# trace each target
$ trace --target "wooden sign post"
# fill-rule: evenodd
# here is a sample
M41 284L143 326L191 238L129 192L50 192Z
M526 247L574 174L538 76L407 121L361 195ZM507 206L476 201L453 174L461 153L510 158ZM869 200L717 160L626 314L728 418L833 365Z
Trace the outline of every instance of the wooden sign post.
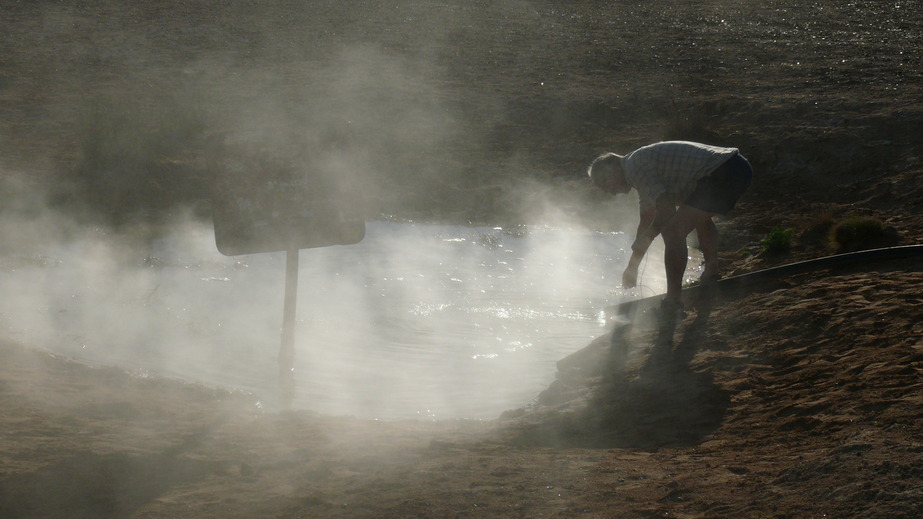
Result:
M365 221L355 210L359 205L341 190L332 189L330 180L260 157L247 157L238 152L224 153L208 161L212 175L212 209L217 249L227 256L286 251L285 288L279 365L281 398L286 405L292 402L295 390L294 375L294 346L299 260L300 249L359 243L365 236Z
M299 262L299 249L286 251L286 271L284 296L283 319L280 350L279 351L279 382L282 400L288 404L293 401L295 389L294 374L294 365L295 351L294 346L297 294Z

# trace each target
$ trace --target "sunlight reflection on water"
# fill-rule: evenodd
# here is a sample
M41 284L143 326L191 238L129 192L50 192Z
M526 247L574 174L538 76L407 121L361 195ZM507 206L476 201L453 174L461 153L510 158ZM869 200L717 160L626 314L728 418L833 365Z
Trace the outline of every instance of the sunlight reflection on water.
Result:
M526 405L554 379L556 361L581 348L605 331L601 310L623 298L617 287L628 238L621 234L533 227L511 233L498 228L371 222L365 240L356 245L301 251L296 332L296 407L327 413L374 418L494 418L505 410ZM105 243L76 242L47 253L48 261L25 262L16 269L6 268L0 286L6 294L23 294L0 305L0 326L14 337L87 362L107 364L272 395L275 390L284 283L284 252L227 258L217 253L209 227L191 224L155 244L147 261L118 259ZM660 292L658 260L648 283L650 292Z
M616 268L626 242L622 235L542 229L511 233L497 228L371 223L365 241L355 246L307 252L302 261L298 329L298 403L330 413L346 409L363 416L389 417L414 416L494 418L504 410L528 404L554 377L555 361L584 346L604 331L598 313L614 296L607 279Z

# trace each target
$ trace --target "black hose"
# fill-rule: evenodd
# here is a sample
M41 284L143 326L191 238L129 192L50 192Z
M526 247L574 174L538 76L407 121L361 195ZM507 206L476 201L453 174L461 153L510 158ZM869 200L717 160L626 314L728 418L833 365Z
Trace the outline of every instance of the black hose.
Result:
M876 249L840 254L783 265L758 271L725 278L709 284L705 288L722 292L732 289L736 290L800 273L829 268L843 267L862 262L869 263L904 259L923 255L923 245L909 245ZM662 299L662 295L628 301L606 309L606 314L625 316L653 306ZM691 295L703 289L701 285L684 288L683 293Z

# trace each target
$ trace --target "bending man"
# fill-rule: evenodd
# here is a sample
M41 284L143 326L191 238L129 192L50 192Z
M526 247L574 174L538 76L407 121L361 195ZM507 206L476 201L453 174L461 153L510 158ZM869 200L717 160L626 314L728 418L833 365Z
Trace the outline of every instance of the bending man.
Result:
M685 141L666 141L645 146L623 156L612 153L604 154L594 160L588 171L590 178L597 187L611 194L626 193L632 188L637 189L640 199L640 220L628 265L623 274L623 287L630 288L636 286L639 264L654 239L662 234L665 248L664 259L667 282L667 293L661 307L665 315L676 315L682 312L681 292L688 252L685 239L692 230L696 230L704 259L703 284L719 278L717 251L718 232L712 217L731 211L751 182L752 167L736 148L726 148Z

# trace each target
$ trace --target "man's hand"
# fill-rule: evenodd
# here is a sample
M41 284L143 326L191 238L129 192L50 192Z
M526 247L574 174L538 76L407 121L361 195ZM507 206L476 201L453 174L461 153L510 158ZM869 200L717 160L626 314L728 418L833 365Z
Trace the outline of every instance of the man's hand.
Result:
M633 288L637 285L638 271L638 264L630 263L623 273L622 280L622 284L623 288Z
M637 284L639 266L651 242L641 239L636 241L632 246L632 253L628 261L628 264L622 276L622 282L623 288L634 288Z

